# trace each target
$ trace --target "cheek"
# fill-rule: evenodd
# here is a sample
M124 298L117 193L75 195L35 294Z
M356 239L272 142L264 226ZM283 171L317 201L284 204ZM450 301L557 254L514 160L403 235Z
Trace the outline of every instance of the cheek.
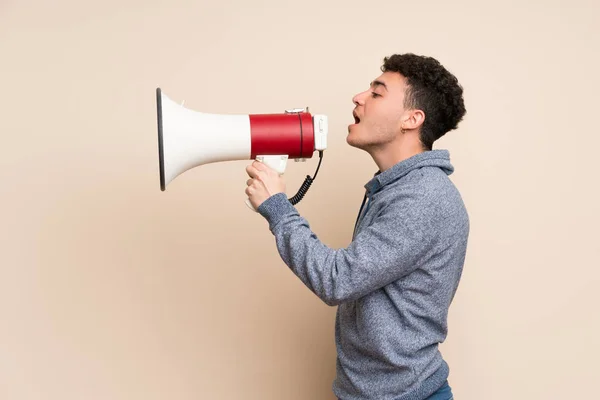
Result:
M373 116L367 120L365 125L371 130L379 136L388 136L394 134L398 130L398 126L399 121L397 117L390 115L384 115Z

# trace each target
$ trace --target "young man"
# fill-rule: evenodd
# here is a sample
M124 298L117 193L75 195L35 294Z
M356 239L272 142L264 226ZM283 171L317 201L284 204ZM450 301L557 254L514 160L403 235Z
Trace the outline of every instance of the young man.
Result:
M246 191L251 203L268 222L282 259L306 286L328 305L337 307L335 326L337 376L333 384L333 392L340 400L399 400L452 400L452 392L448 383L449 369L437 346L446 339L448 310L457 289L465 259L469 229L469 218L459 192L447 176L454 172L447 150L432 150L433 142L456 127L466 112L462 96L463 91L456 78L435 59L411 54L402 54L384 58L381 75L374 80L368 89L353 98L355 123L349 126L347 140L350 145L368 152L378 167L377 174L365 185L366 193L351 243L344 249L331 249L321 242L285 196L285 182L276 172L257 161L246 168L249 175Z

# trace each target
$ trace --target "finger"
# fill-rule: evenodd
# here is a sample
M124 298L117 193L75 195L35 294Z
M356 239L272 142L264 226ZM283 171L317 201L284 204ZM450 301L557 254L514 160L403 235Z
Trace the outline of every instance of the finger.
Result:
M263 162L255 161L254 160L253 167L258 171L267 174L274 171L275 170L268 165Z
M252 164L252 166L256 169L260 171L262 170L266 170L267 168L267 167L264 163L257 160L255 160Z
M257 170L256 168L250 167L248 173L255 181L258 181L263 182L268 175L266 170Z
M246 185L249 186L253 183L254 179L249 179L246 181Z
M246 171L249 176L253 178L257 177L259 171L251 165L249 165L246 167Z

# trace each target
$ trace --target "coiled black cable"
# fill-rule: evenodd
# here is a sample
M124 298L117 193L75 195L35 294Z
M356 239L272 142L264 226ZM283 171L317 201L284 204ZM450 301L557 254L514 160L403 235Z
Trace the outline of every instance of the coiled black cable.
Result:
M319 150L319 162L316 169L314 176L310 178L310 175L307 175L304 182L303 182L296 195L289 199L291 204L295 205L301 201L312 184L317 175L322 161L323 155L323 150Z

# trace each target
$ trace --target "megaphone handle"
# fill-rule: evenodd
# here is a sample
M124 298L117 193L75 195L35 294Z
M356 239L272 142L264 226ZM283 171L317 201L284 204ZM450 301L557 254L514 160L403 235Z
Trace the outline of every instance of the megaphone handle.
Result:
M283 175L287 165L288 155L258 155L256 158L257 161L262 162L279 173L279 175ZM249 199L246 199L246 204L252 211L258 212L252 205Z
M245 199L247 200L245 202L248 207L252 210L256 212L258 211L252 206L252 205L249 199Z

